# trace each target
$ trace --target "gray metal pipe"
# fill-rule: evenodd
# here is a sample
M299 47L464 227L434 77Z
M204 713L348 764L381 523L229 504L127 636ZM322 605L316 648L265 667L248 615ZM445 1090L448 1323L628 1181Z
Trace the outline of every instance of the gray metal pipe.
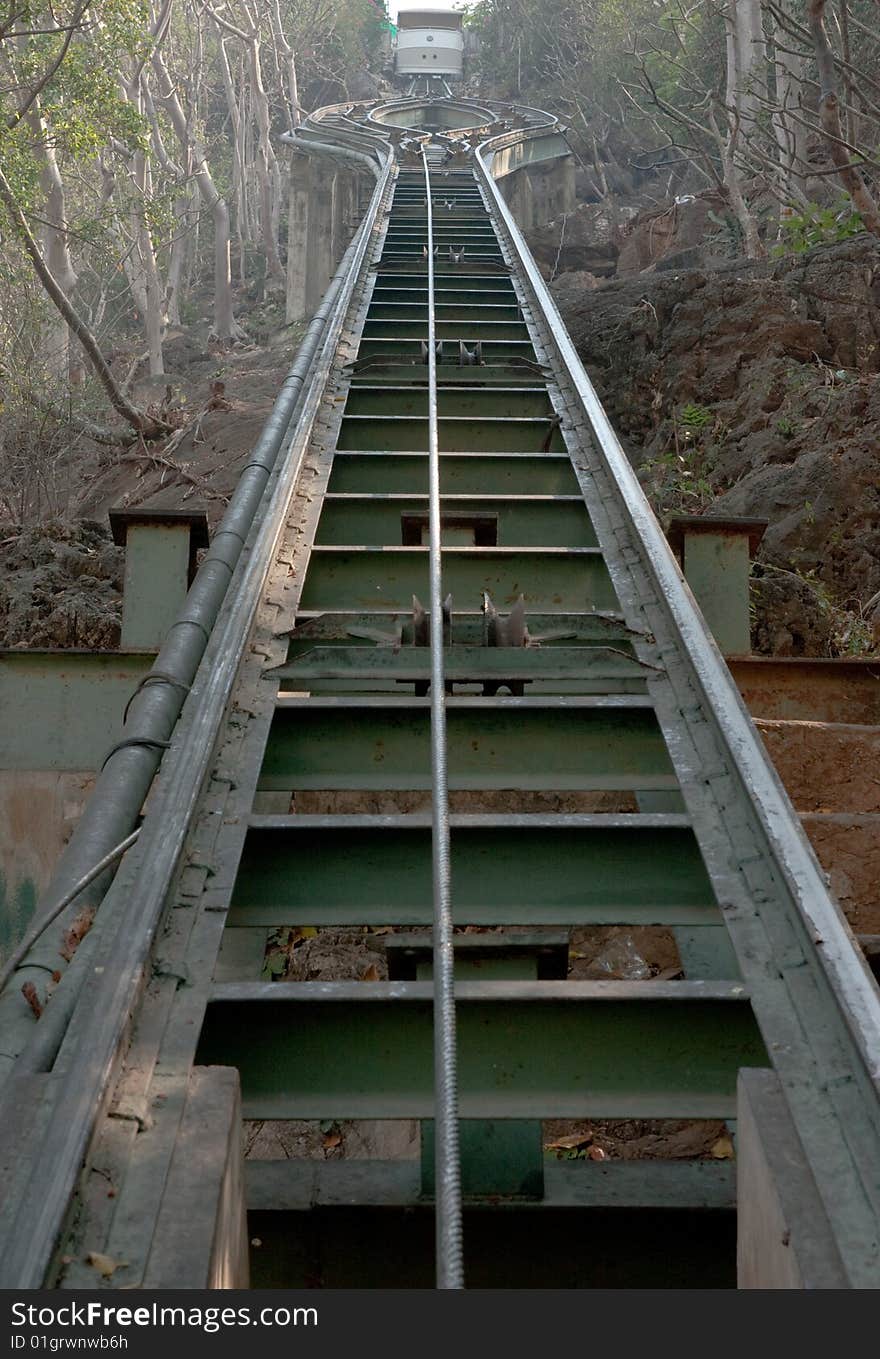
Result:
M151 672L157 680L136 690L123 730L123 742L110 753L35 915L35 922L50 917L73 886L132 831L170 738L264 494L285 435L291 423L336 298L348 272L352 242L311 321L293 363L175 623L171 626ZM21 989L30 982L39 1005L45 1003L48 985L67 967L59 952L65 933L84 909L97 909L113 877L109 869L76 897L41 936L0 995L0 1084L34 1032L34 1014ZM58 1015L71 1012L69 1005L59 1006ZM53 1007L49 1008L39 1027L47 1023Z
M313 152L336 159L360 161L367 165L377 179L381 172L381 167L371 154L351 148L343 148L309 136L302 136L296 133L282 133L279 140L306 154Z

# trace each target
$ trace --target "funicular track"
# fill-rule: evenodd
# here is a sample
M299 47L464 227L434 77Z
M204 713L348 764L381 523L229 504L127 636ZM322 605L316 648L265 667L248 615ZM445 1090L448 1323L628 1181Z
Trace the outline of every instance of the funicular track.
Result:
M240 1271L206 1273L196 1245L240 1190L240 1175L218 1172L214 1198L192 1172L194 1144L223 1170L230 1149L210 1128L235 1106L238 1071L244 1119L421 1119L422 1161L246 1162L255 1283L308 1283L326 1241L348 1261L336 1281L430 1281L416 1265L439 1185L437 1280L458 1287L457 1226L464 1196L465 1281L533 1283L542 1222L582 1243L574 1282L733 1282L729 1221L738 1196L730 1162L545 1163L541 1119L736 1119L739 1070L773 1068L802 1166L802 1191L817 1243L812 1280L820 1286L877 1287L880 1198L879 1013L877 992L491 174L492 155L553 125L545 115L497 110L473 159L431 124L470 136L467 101L424 107L415 131L400 117L412 100L368 111L329 109L300 135L316 149L368 158L378 187L331 296L290 431L180 718L141 832L101 906L73 999L62 1009L63 982L3 1087L6 1116L14 1107L23 1138L0 1219L4 1286L95 1286L89 1252L125 1264L100 1281L109 1288L234 1282ZM389 928L389 981L269 982L261 977L267 932L281 926ZM683 980L567 981L567 930L580 925L652 925L674 931ZM580 1223L624 1214L616 1273L591 1272ZM431 1045L454 951L457 1073ZM444 815L447 782L452 937L442 934ZM716 1223L728 1268L700 1270ZM662 1218L663 1262L636 1265ZM38 1037L54 1005L66 1018L53 1043ZM193 1116L209 1068L223 1069ZM440 490L432 505L430 470L435 450ZM452 1081L437 1096L434 1069Z

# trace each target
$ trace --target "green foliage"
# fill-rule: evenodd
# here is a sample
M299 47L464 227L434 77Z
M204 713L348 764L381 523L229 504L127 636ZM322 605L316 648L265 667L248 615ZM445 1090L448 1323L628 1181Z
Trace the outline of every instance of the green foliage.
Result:
M688 437L698 437L713 421L713 415L711 409L698 404L688 403L682 408L679 418L679 422Z
M712 479L717 453L717 443L724 439L726 431L718 422L712 410L702 404L689 402L672 414L672 446L658 456L643 463L639 470L639 477L657 513L661 516L678 513L700 513L711 505L717 496Z
M840 196L833 206L821 207L812 201L799 213L783 218L780 223L780 231L783 239L774 246L771 253L777 258L789 253L801 254L815 246L843 241L862 232L864 228L861 216L854 210L848 197Z
M714 460L699 448L677 450L670 450L642 464L639 470L639 478L656 512L661 516L678 513L699 513L710 506L716 497L710 477Z

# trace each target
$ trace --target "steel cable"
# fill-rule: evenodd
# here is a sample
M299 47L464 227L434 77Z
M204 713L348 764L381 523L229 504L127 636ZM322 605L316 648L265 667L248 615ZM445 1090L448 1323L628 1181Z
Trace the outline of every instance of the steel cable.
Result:
M439 455L434 284L433 224L430 175L425 145L421 146L426 189L428 369L429 525L432 817L433 950L436 1282L439 1289L464 1288L459 1143L453 933L451 902L451 869L446 724Z

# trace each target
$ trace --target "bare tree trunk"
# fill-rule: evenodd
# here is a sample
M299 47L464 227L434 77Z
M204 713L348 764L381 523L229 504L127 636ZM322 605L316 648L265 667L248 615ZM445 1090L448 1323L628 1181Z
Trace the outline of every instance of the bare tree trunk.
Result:
M759 234L756 221L746 202L741 189L738 170L735 163L736 147L739 134L739 125L735 115L728 114L733 122L726 136L720 130L714 112L709 112L708 123L717 144L722 166L723 181L735 216L742 232L747 258L754 259L765 257L766 251Z
M219 30L228 32L244 45L250 70L250 95L258 132L256 155L256 170L258 187L260 230L268 276L278 283L284 281L284 272L279 255L277 237L273 227L278 218L274 210L272 177L275 166L275 157L271 142L271 115L262 73L260 29L257 15L241 0L241 8L247 20L248 28L242 29L214 11L210 11Z
M783 196L796 198L802 203L806 202L805 179L808 167L807 156L808 129L801 120L806 59L787 50L790 43L783 28L777 24L775 59L776 110L772 117L780 170L780 185Z
M268 98L263 81L259 38L255 29L249 37L249 55L251 70L252 90L257 126L259 134L257 152L257 173L260 193L261 213L261 230L268 275L276 280L284 281L284 272L279 256L277 240L273 230L273 199L271 174L274 167L275 157L271 142L271 124Z
M754 120L761 107L759 92L762 87L766 87L766 56L760 0L728 0L725 16L727 39L727 106L740 121L744 119Z
M141 152L137 152L133 159L133 179L140 193L140 202L136 204L133 215L136 232L135 245L139 266L143 281L145 306L144 326L148 350L149 371L151 378L164 376L164 362L162 345L164 332L163 293L152 237L146 217L146 204L151 192L150 168L148 158Z
M221 38L219 46L221 62L221 68L232 130L233 171L232 180L232 192L235 205L235 228L239 257L239 278L242 285L246 285L245 223L246 211L245 198L246 190L241 115L225 41Z
M189 231L190 197L188 186L184 186L183 192L176 198L174 205L175 229L171 247L164 301L164 308L168 324L174 326L180 325L180 300L183 283Z
M130 402L117 384L94 336L75 309L44 259L22 211L3 172L0 167L0 198L6 209L13 227L32 263L35 271L50 299L83 348L109 398L112 406L137 434L148 439L168 432L166 426L147 416Z
M76 286L77 278L69 249L65 191L51 139L45 122L39 110L39 104L35 104L28 118L33 134L33 151L39 163L41 186L45 195L45 220L42 232L45 257L48 267L62 289L68 293ZM50 326L46 338L47 357L51 371L66 385L69 379L72 358L69 327L61 317L57 316L56 322Z
M231 276L229 215L226 203L216 187L208 165L206 148L188 121L160 52L154 50L151 61L159 82L159 97L167 112L175 134L185 156L191 155L194 175L203 199L212 212L214 227L214 336L221 341L237 339L242 333L234 318Z
M164 142L146 71L139 78L140 92L151 129L151 143L157 159L166 175L180 186L173 208L175 226L170 248L166 283L161 300L163 326L180 324L180 301L186 257L191 213L191 190L185 168L171 159Z
M836 85L834 60L825 25L826 0L809 0L808 15L819 77L820 94L819 103L820 122L831 158L836 168L839 180L849 195L867 230L880 237L880 211L858 168L852 163L850 151L844 143Z
M283 60L283 64L287 77L287 94L289 118L291 130L299 127L303 119L298 90L298 82L295 53L288 43L281 16L279 0L274 0L274 7L271 13L271 23L276 46Z

